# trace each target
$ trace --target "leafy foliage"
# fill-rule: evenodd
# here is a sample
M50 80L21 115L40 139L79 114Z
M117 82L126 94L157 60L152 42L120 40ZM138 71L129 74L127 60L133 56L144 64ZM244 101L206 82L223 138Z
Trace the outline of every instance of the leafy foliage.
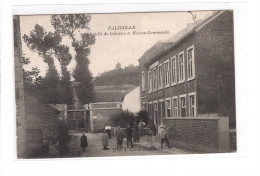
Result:
M69 153L69 149L67 145L68 145L69 139L69 129L67 124L64 120L60 120L58 123L58 133L59 149L59 154L61 155L65 155Z
M96 77L94 84L99 86L108 85L116 85L125 84L140 85L140 81L139 70L138 66L130 65L124 68L119 67L119 65L117 64L115 69L110 71L105 72Z
M37 24L36 24L34 29L30 32L30 36L26 35L23 36L23 38L29 49L33 51L38 53L39 56L43 57L45 63L50 64L53 62L53 58L51 57L53 53L53 49L57 46L58 46L61 41L61 35L60 37L59 33L55 32L54 33L50 32L47 33L43 27Z
M73 37L75 31L79 29L89 29L89 27L88 26L91 19L91 15L89 14L69 14L65 15L53 15L51 18L51 23L58 32L64 34L68 36Z
M91 19L91 15L87 14L70 14L68 15L53 15L51 18L51 23L57 32L61 33L61 34L69 36L72 40L72 45L76 53L76 57L75 58L76 62L76 66L74 71L73 76L78 84L77 84L75 89L78 97L81 103L85 104L93 101L93 90L92 75L89 70L89 61L88 57L90 53L90 46L95 44L95 36L87 32L89 28L88 26Z
M131 124L129 125L133 126L134 122L139 123L141 119L145 124L148 124L148 112L144 110L142 110L135 114L130 111L126 110L122 110L110 116L109 121L113 126L119 126L125 128L127 127L127 124Z
M40 79L41 82L35 86L32 81L32 76L38 76L39 70L34 69L33 72L25 72L25 81L26 79L29 87L30 85L30 91L34 86L35 91L35 95L45 103L51 103L55 104L60 103L64 103L71 104L73 99L72 88L70 84L70 74L66 67L70 62L72 58L71 54L69 52L69 47L61 44L62 37L60 36L59 32L55 31L54 33L48 32L40 25L36 24L34 28L30 33L30 35L24 35L23 38L30 50L37 52L40 57L42 57L44 62L48 64L48 70L45 77ZM60 81L58 72L54 64L54 57L56 57L60 63L62 72L62 77ZM28 59L24 59L24 64L28 64Z
M31 71L29 71L23 70L24 84L24 86L25 92L35 97L38 97L39 95L39 91L38 91L42 82L43 78L44 77L39 76L40 71L41 70L37 68L39 67L33 67ZM23 56L22 55L22 60L24 65L28 65L30 63L30 59Z
M110 116L109 120L112 125L115 126L119 126L123 128L126 128L128 123L129 124L130 124L132 127L136 118L135 114L131 112L126 110L127 111L121 110L123 111L120 111Z
M137 113L136 122L139 123L141 119L145 124L148 124L148 112L144 110L142 110Z
M71 83L70 78L70 73L67 69L67 67L70 62L72 58L71 54L69 54L69 47L64 45L60 45L55 48L55 54L57 58L60 63L61 67L61 71L62 77L60 81L59 87L60 93L60 102L65 102L68 104L72 104L73 102L73 92Z

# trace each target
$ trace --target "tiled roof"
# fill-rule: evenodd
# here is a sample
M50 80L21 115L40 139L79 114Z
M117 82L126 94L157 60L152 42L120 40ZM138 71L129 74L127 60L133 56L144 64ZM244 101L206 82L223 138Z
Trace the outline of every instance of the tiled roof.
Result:
M141 58L140 57L139 61L141 60L144 62L142 63L147 63L152 60L158 56L162 53L166 51L177 44L178 43L183 39L193 32L198 28L206 23L212 19L216 16L217 16L224 11L218 11L209 17L203 20L199 20L193 23L188 24L187 27L175 34L175 35L164 41L160 41L158 42L145 52Z
M95 86L95 102L121 102L126 94L127 94L136 88L138 86L133 85L123 84L121 85L117 85L99 86Z
M95 92L95 102L121 102L126 94L130 92L118 92L114 91L112 92Z

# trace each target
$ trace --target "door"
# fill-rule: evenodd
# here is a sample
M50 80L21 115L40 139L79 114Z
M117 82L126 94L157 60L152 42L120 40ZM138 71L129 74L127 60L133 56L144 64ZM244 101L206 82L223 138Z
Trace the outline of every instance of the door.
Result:
M158 102L154 102L154 123L156 127L157 131L158 134L159 119L158 114Z
M164 101L160 101L159 103L158 114L158 118L159 126L163 124L164 112L165 106L164 105Z

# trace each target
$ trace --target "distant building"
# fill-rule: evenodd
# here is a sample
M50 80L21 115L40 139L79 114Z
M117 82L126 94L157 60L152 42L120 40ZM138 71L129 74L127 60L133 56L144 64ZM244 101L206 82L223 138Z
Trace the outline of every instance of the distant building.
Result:
M125 96L126 95L135 89L138 86L126 84L122 84L120 85L113 85L99 86L95 86L95 98L94 102L121 102Z
M95 102L89 104L90 116L90 131L95 132L102 130L107 124L112 125L109 119L113 114L115 114L121 110L122 110L122 101L126 95L134 89L137 87L133 85L124 84L120 85L115 85L99 86L95 86Z
M127 94L137 87L134 85L123 84L119 85L113 85L99 86L95 86L94 93L94 101L88 104L82 105L79 101L76 96L75 100L74 107L68 106L68 121L70 128L75 130L82 129L92 132L100 132L107 124L112 125L109 119L112 115L122 110L122 101ZM76 85L75 81L73 84ZM75 90L74 93L75 96Z
M136 113L140 111L141 110L140 99L140 86L137 87L132 91L125 95L123 100L122 103L122 110L128 110L134 113Z
M163 118L172 117L191 117L206 114L213 116L219 114L229 116L231 120L231 125L235 126L235 88L234 65L234 47L233 24L233 11L218 11L204 20L197 21L191 24L168 40L158 42L143 55L139 60L140 74L141 80L140 85L140 95L142 108L149 112L149 117L157 126L162 124Z

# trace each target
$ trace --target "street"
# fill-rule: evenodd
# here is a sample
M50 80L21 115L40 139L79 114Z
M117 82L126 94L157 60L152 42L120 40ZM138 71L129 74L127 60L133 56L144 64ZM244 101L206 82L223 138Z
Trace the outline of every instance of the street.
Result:
M128 156L155 155L159 155L180 154L184 154L185 152L183 151L174 149L174 148L170 151L167 149L163 150L155 149L151 149L142 144L147 142L134 143L134 148L130 149L131 148L126 148L126 143L124 140L123 145L123 149L119 150L117 150L116 143L116 138L112 137L109 141L109 150L103 150L103 148L101 140L101 134L99 133L87 133L86 135L88 139L88 147L87 147L85 152L82 152L82 149L81 152L80 157L95 157L116 156ZM77 139L78 146L80 146L80 141L81 133L75 133L72 135L77 136L76 141Z

